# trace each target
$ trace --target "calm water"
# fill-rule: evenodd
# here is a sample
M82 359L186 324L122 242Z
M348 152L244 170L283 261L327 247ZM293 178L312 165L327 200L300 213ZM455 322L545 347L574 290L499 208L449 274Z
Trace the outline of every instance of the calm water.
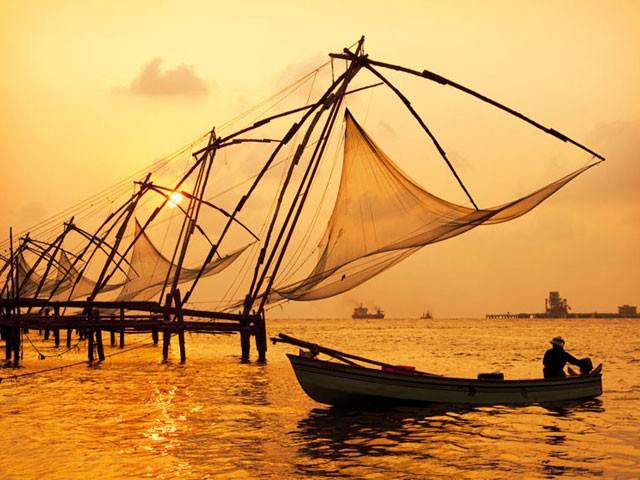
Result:
M188 336L188 363L179 366L177 344L169 364L161 364L161 347L146 346L147 336L128 336L127 352L112 356L96 368L80 365L12 380L7 377L70 364L87 358L85 349L41 361L26 342L22 369L1 369L0 479L126 479L149 478L299 479L306 478L386 479L487 478L640 478L640 321L606 320L434 320L320 320L269 320L269 335L282 333L391 363L409 364L437 373L474 377L478 372L503 371L507 378L540 376L542 356L552 336L563 335L568 351L604 363L604 394L600 399L554 406L459 408L449 406L358 411L340 411L314 403L300 389L284 354L298 349L284 344L270 345L268 365L240 364L238 336ZM49 357L61 351L32 333L31 341ZM107 354L122 353L120 349L107 347Z

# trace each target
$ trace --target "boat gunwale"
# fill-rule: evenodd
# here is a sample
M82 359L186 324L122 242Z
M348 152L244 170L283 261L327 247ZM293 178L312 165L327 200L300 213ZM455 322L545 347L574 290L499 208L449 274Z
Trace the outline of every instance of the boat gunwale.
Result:
M576 386L601 380L602 372L591 372L587 374L554 378L510 379L497 379L456 377L412 371L402 372L387 371L360 365L349 365L333 361L314 358L303 357L299 355L286 353L295 370L295 366L308 366L335 374L337 371L361 377L366 376L372 378L381 379L412 384L423 384L429 380L437 384L453 384L462 386L467 384L480 385L484 387L498 386L507 387L538 386L546 386L550 387L557 386L567 387L567 383Z

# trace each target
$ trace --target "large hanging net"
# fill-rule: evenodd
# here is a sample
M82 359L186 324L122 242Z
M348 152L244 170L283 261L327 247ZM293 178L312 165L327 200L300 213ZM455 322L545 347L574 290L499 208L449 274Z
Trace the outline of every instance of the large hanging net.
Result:
M66 301L85 298L95 290L96 282L83 275L73 264L65 251L61 250L57 254L57 261L53 261L47 278L43 281L42 275L38 274L20 252L17 256L16 278L18 282L16 288L17 295L26 298L33 298L48 299L54 301ZM120 288L122 284L105 286L101 291L106 292ZM8 298L9 282L5 282L1 297Z
M91 294L96 286L96 282L83 275L74 267L67 254L61 250L59 258L57 285L53 293L52 300L64 300L83 299ZM119 286L108 286L103 291L113 290Z
M528 212L580 174L596 164L588 165L524 197L496 207L478 210L454 204L437 197L424 190L398 168L391 160L373 141L347 110L343 169L335 206L324 235L319 245L319 256L316 266L306 279L275 289L268 300L315 300L330 297L350 290L389 268L426 245L450 238L483 224L494 224L514 219Z
M137 239L134 245L127 275L128 279L118 296L117 301L136 300L150 300L157 296L162 290L166 282L171 283L178 267L169 260L155 247L136 221L136 235ZM212 261L203 271L201 276L209 276L219 273L233 263L250 245L242 247L227 255ZM195 279L200 274L200 269L181 268L179 277L180 283Z

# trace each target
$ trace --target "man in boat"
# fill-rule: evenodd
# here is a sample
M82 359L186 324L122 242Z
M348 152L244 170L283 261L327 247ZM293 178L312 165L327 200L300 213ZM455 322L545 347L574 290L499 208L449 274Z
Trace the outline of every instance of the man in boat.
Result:
M569 353L564 350L565 341L559 336L551 339L552 348L546 351L543 360L544 367L543 372L544 378L561 378L566 376L564 369L566 363L570 363L579 367L583 372L584 366L584 361L577 359Z

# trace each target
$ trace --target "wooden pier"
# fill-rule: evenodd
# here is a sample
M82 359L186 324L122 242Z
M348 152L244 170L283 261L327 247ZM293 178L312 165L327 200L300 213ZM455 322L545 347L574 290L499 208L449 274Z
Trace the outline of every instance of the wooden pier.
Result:
M592 318L607 318L611 319L618 318L640 318L640 315L637 311L637 307L626 304L618 307L618 313L586 312L581 313L575 312L571 312L567 300L561 297L558 291L551 291L545 301L545 311L537 313L521 313L513 314L509 312L503 313L486 314L484 318L491 319L551 319L568 318L566 319L579 318L585 319Z
M80 339L87 339L88 361L104 361L103 332L109 332L111 345L115 346L118 335L120 347L124 347L126 333L151 333L155 345L159 342L162 334L163 360L167 361L172 336L177 336L182 364L186 361L185 332L212 334L223 334L238 333L240 337L242 361L249 362L251 337L255 337L259 363L266 361L267 340L264 315L247 315L182 308L178 294L174 300L163 305L156 302L142 302L76 301L56 302L33 299L0 299L0 329L5 343L6 359L12 366L19 366L22 332L32 329L44 330L46 336L52 331L56 345L60 346L60 332L65 330L67 347L71 347L71 339L74 331L78 333Z
M533 315L535 314L525 313L521 313L513 314L508 312L506 313L486 314L484 318L491 319L513 319L522 318L520 319L534 318Z
M591 312L581 313L568 313L561 315L553 315L545 313L521 313L513 314L509 312L505 313L486 314L485 319L556 319L560 318L573 319L587 319L594 318L603 319L640 318L640 314L616 313Z

